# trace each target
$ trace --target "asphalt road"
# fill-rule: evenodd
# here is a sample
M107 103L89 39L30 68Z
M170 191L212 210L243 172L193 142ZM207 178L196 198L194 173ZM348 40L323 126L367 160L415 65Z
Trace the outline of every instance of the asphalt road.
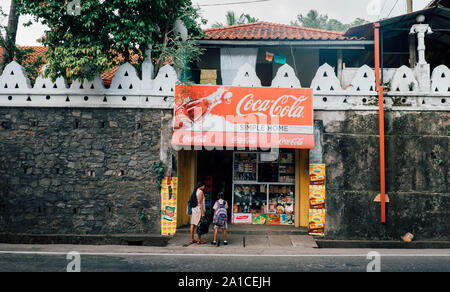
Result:
M387 250L379 251L380 257L367 256L368 250L344 250L343 251L323 250L319 253L311 253L282 255L265 254L261 255L249 254L251 255L230 253L222 254L201 254L153 252L149 253L104 253L98 252L75 254L75 257L64 252L0 251L0 272L65 272L69 269L84 272L366 272L368 267L383 272L450 272L450 253L446 250L435 250L424 253L423 250Z

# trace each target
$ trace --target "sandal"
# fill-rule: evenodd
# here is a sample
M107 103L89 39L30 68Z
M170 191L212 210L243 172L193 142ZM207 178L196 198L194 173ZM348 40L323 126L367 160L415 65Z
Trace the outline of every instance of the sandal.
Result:
M206 241L197 241L197 242L199 245L204 244L206 244Z
M198 243L198 241L196 240L192 240L191 239L190 244Z

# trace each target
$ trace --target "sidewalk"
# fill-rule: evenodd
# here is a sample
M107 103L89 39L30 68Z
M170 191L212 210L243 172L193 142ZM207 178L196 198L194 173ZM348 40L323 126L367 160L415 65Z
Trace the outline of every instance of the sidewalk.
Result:
M227 236L228 243L227 247L223 245L223 235L222 233L217 237L220 242L220 248L228 249L232 250L248 248L249 249L277 249L292 248L301 249L308 248L306 249L317 248L317 246L314 240L311 236L305 235L251 235L231 233ZM168 243L167 247L183 247L191 249L204 248L205 246L215 248L211 243L213 239L213 233L211 232L201 237L208 243L203 245L189 243L190 239L189 233L179 232Z
M120 234L98 235L78 235L14 234L0 233L0 249L12 250L51 251L55 249L67 251L75 250L80 251L87 251L92 250L102 252L107 251L132 252L195 253L254 253L258 254L269 253L284 254L282 253L322 252L328 249L434 249L450 250L450 241L414 241L409 243L398 240L377 241L371 240L331 240L326 238L309 236L306 229L287 226L248 225L229 225L228 233L228 245L223 245L223 234L219 231L220 246L212 246L213 232L212 228L201 238L208 243L203 245L189 244L190 238L190 232L189 227L179 228L174 236L163 236L156 234Z
M269 250L282 249L298 249L296 250L318 248L312 236L307 235L307 230L290 226L274 226L252 225L229 225L229 229L227 233L228 246L223 246L223 234L220 230L218 234L219 247L225 249L231 250L242 249L265 249ZM211 227L209 232L201 238L208 243L204 245L190 244L190 232L189 227L183 227L178 229L176 234L170 239L167 247L174 247L172 248L182 247L192 249L204 248L205 246L213 248L218 248L211 244L213 238L214 232ZM197 235L194 236L197 240Z

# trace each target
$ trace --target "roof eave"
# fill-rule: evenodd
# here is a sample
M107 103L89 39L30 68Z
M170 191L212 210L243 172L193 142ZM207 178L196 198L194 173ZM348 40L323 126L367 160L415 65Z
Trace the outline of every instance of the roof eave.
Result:
M198 41L201 46L300 46L315 46L319 47L324 46L334 47L351 46L356 46L373 45L373 40L264 40L260 39L254 40L234 40L226 39L228 40L218 39L210 39L206 40L200 40Z

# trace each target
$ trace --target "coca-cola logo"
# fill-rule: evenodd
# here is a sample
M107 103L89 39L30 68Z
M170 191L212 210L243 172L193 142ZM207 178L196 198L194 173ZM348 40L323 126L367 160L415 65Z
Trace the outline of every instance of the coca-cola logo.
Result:
M280 138L280 144L283 145L293 145L291 146L299 145L297 146L303 145L304 139L302 138L294 138L290 139L286 138L282 138L281 140Z
M251 115L266 116L274 116L294 118L302 118L304 114L304 109L305 107L301 104L306 101L307 101L308 97L300 96L299 97L291 95L284 95L275 100L270 100L256 99L253 94L248 94L240 100L237 106L236 111L237 115L243 117Z

